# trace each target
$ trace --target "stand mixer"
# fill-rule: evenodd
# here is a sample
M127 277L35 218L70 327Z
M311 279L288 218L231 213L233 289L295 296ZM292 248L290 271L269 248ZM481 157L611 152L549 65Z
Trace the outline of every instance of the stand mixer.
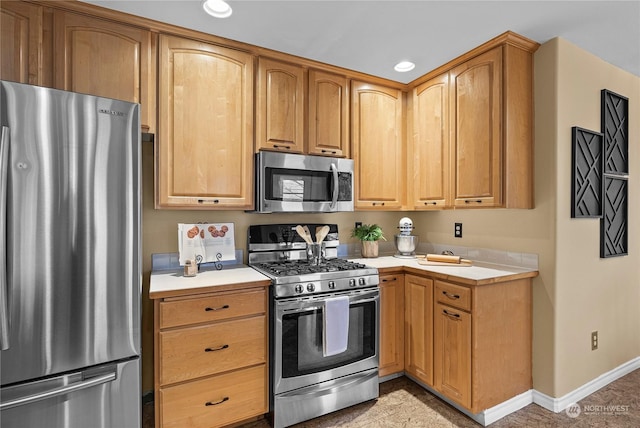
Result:
M397 252L393 257L402 258L416 258L415 250L418 243L419 237L415 235L411 235L412 230L414 229L412 219L405 217L400 219L398 228L400 229L400 234L394 236Z

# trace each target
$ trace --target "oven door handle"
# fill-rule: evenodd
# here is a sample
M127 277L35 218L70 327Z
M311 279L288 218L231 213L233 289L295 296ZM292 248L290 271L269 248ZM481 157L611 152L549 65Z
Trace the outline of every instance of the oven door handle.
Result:
M332 200L330 204L330 209L335 209L336 207L337 202L339 193L339 179L338 170L335 164L335 163L332 162L330 166L332 172L333 182L333 191Z
M348 381L337 385L331 385L325 388L318 389L316 384L306 388L297 389L293 391L285 393L279 395L279 397L294 397L299 398L302 396L320 397L335 393L341 390L369 381L373 378L378 378L378 370L373 370L373 371L355 376Z
M290 314L291 313L296 313L312 311L317 310L321 310L323 306L306 306L302 307L286 309L282 309L282 312Z

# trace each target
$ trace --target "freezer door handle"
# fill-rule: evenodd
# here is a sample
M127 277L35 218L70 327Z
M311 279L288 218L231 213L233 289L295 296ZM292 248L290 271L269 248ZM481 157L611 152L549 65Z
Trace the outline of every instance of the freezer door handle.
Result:
M8 174L9 136L9 127L3 126L1 131L0 146L0 242L0 246L3 250L0 259L0 350L5 350L9 348L9 329L8 296L7 263L7 245L6 232L7 222L7 200L8 194L7 190Z
M0 411L19 406L30 404L39 401L78 391L84 389L100 385L112 381L116 379L116 372L112 372L106 374L60 387L53 388L49 390L7 401L0 403Z

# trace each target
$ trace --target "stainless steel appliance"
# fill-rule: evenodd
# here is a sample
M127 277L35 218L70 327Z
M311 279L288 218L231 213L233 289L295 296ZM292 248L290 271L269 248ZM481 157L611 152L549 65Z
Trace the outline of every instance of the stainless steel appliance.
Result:
M135 104L22 84L0 81L1 143L0 245L2 249L0 260L0 418L3 428L38 427L92 428L139 427L141 423L140 344L140 300L141 292L140 249L140 155L139 106Z
M249 265L272 279L271 295L270 344L271 368L270 379L271 391L270 410L273 426L278 428L287 426L378 397L379 333L379 276L376 268L338 258L337 251L339 245L337 225L331 225L325 240L325 260L315 265L307 260L306 245L296 232L293 224L270 225L250 226L248 236ZM330 328L328 324L346 314L343 328L332 333L344 338L344 347L332 353L327 352ZM333 312L328 316L328 307L344 301L344 314ZM308 224L311 231L323 225Z
M256 156L256 202L255 206L257 212L329 212L354 211L353 192L353 176L354 164L353 160L319 156L292 154L275 152L261 151Z

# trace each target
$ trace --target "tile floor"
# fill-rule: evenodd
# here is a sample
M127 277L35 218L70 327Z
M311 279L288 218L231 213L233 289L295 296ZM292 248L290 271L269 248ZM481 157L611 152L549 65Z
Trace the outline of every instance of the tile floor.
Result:
M296 425L295 428L363 427L380 428L409 427L479 427L480 425L405 377L401 377L380 384L380 396L377 400L364 403ZM519 427L535 428L550 427L568 427L575 428L599 427L640 428L640 368L601 389L578 403L582 411L575 417L569 417L566 412L554 413L535 404L531 404L520 410L490 425L494 428ZM153 428L153 405L145 405L143 428ZM262 420L243 425L242 428L270 428L269 422ZM618 413L608 412L607 406L616 406Z

